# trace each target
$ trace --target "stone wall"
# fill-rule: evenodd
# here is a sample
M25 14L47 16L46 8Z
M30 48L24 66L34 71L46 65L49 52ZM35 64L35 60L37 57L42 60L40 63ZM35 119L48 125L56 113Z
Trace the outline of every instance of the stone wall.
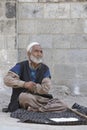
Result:
M16 38L16 4L15 0L0 0L0 89L3 89L3 78L5 74L9 69L17 60L18 54Z
M0 0L0 44L0 57L1 63L0 68L1 68L0 72L1 76L2 77L11 66L17 62L15 61L21 61L25 59L27 59L26 52L26 47L29 43L33 41L37 41L40 42L43 48L44 52L44 62L50 67L52 76L53 86L57 89L55 90L60 90L67 91L66 93L68 93L68 87L69 88L72 94L78 94L87 95L87 61L87 4L86 0L15 0Z

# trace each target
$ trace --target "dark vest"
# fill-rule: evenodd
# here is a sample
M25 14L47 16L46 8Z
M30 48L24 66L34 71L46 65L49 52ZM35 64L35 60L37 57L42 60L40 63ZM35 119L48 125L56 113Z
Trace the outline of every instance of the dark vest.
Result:
M9 106L8 107L8 111L12 112L13 111L14 111L19 108L20 108L18 101L19 94L22 92L27 92L28 91L29 93L29 90L28 90L24 88L12 88L12 94ZM28 61L24 61L19 63L17 63L21 65L21 68L20 79L27 82L30 81L31 81L30 74L30 70ZM44 73L48 70L48 68L45 64L41 64L41 65L36 71L36 83L42 84L41 83L44 77Z

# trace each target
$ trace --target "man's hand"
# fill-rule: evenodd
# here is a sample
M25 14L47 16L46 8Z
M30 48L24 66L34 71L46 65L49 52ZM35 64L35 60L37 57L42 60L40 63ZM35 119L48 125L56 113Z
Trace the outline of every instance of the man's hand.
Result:
M24 88L25 88L29 89L31 92L35 92L34 91L36 88L36 83L31 81L27 82L24 83Z

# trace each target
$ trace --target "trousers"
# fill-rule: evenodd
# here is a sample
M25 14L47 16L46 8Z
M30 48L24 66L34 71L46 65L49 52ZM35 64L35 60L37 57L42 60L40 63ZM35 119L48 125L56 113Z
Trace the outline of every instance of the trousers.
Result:
M67 109L67 105L58 99L56 98L51 99L36 95L35 95L28 93L21 93L19 96L19 103L21 107L30 111L38 111L42 112L55 111L66 111Z

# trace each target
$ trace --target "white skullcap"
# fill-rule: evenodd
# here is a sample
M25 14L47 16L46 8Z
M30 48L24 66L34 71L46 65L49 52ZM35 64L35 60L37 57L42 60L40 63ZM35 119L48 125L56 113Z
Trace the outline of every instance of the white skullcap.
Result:
M27 52L30 51L31 48L35 45L39 45L41 44L37 42L33 42L29 44L27 48Z

